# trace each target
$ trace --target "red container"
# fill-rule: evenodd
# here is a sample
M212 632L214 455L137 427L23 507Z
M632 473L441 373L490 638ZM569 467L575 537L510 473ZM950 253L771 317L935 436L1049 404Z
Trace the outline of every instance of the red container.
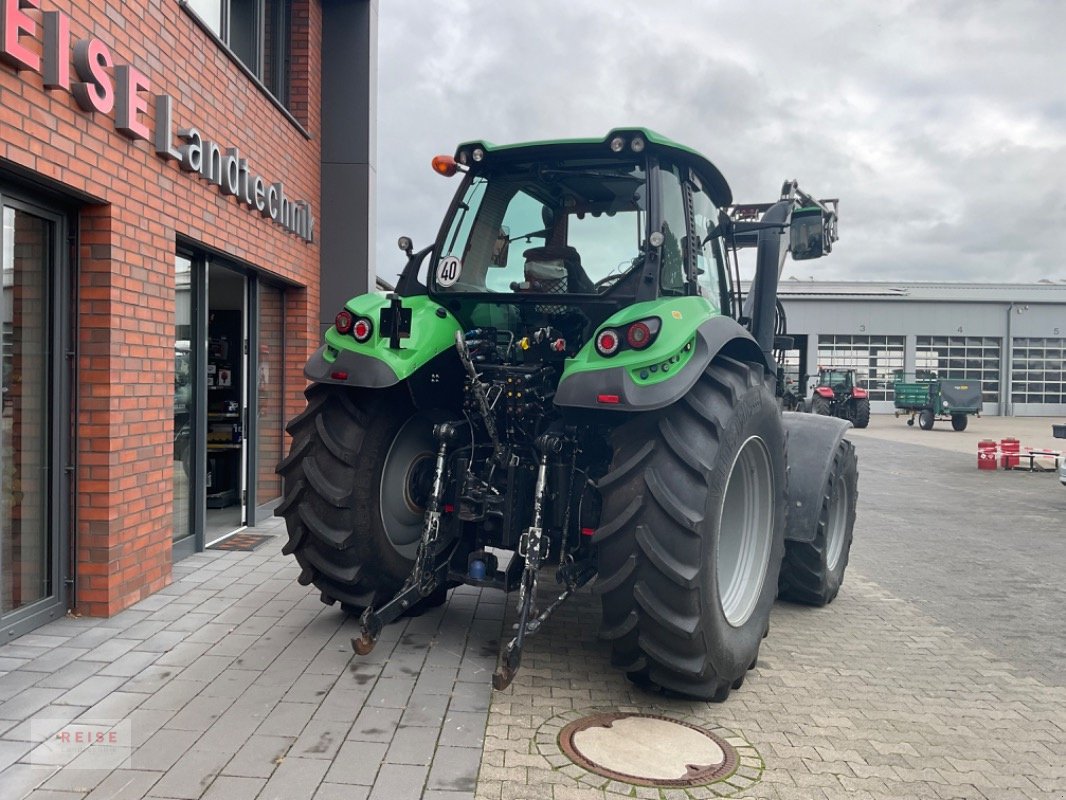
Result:
M977 466L979 470L996 470L997 447L997 443L993 440L980 440L977 445Z
M1000 447L1001 457L1000 462L1003 469L1014 469L1020 464L1020 458L1016 454L1020 452L1020 441L1014 438L1005 438L1000 441Z

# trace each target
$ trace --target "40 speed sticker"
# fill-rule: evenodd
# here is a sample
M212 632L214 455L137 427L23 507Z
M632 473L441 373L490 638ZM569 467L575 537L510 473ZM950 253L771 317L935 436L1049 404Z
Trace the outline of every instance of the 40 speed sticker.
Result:
M439 286L444 287L451 287L457 282L462 272L462 268L460 260L454 256L447 256L439 261L436 271L436 281Z

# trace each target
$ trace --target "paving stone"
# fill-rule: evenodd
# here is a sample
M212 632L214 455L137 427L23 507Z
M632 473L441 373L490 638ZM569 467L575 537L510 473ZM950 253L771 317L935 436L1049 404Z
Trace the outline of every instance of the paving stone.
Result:
M311 717L316 708L315 704L281 702L275 706L257 730L257 735L284 735L301 731Z
M227 776L223 775L216 778L203 796L203 800L255 800L265 785L267 780L260 778L251 778Z
M422 695L416 690L412 695L402 716L400 724L406 726L440 728L444 721L450 699L449 695Z
M437 728L423 727L402 727L397 729L392 739L385 758L385 763L394 764L428 766L432 759L440 732Z
M80 656L80 660L87 661L93 661L112 662L127 653L140 643L140 640L124 638L112 638Z
M348 723L312 719L304 728L291 749L295 756L302 758L312 758L332 760L342 744L350 727Z
M387 678L383 677L376 682L373 689L366 702L368 706L395 708L401 709L405 708L414 686L414 678Z
M472 712L488 712L492 691L491 684L457 683L452 690L449 710Z
M201 694L186 703L166 724L165 728L204 732L214 724L230 706L231 702L215 696Z
M16 763L0 771L0 786L4 791L4 798L20 798L30 793L57 772L58 768L53 766L40 766L21 763Z
M128 652L115 659L108 662L99 668L99 675L119 676L131 678L139 674L156 661L158 654L140 651Z
M69 792L54 790L38 789L25 796L25 800L80 800L84 795L80 792Z
M370 786L374 784L378 770L387 751L386 743L354 741L345 741L325 776L327 782Z
M370 786L356 786L348 784L340 784L323 782L318 788L312 800L367 800L370 790Z
M476 748L480 751L484 743L488 714L480 712L450 711L446 715L440 735L440 744L455 747L467 747Z
M396 798L413 798L422 796L428 770L428 766L414 766L385 763L381 767L376 780L370 792L370 800L392 800Z
M31 717L12 727L3 734L2 739L40 743L60 730L71 721L86 711L86 707L63 705L49 705L40 709Z
M10 740L2 740L0 743L0 772L1 772L16 762L23 759L25 755L35 748L34 743L28 741ZM30 763L48 763L40 761Z
M223 769L223 774L232 776L269 778L277 767L287 756L296 739L292 736L261 736L257 735L245 742Z
M145 668L136 675L130 678L121 688L125 691L139 692L149 694L154 694L163 686L180 674L180 669L169 666L159 666L153 665Z
M180 677L169 681L155 692L142 704L142 708L165 709L178 711L194 697L200 694L206 687L208 683L201 681L190 681ZM124 689L130 691L137 691L134 681L122 685Z
M155 797L176 798L183 798L187 800L195 800L205 793L228 759L229 755L199 750L190 750L183 755L163 776L152 788L151 793Z
M86 796L84 800L140 800L148 794L152 786L163 776L162 772L131 769L118 769L109 774L95 789Z
M121 686L126 683L126 677L95 675L86 679L76 686L60 696L53 702L60 704L90 706L96 703Z
M41 784L42 788L52 790L72 792L84 794L91 793L110 773L105 769L73 769L68 767L56 770L53 775Z
M362 710L349 732L347 738L356 741L381 742L390 742L403 713L403 709L376 707L367 707Z
M427 785L428 789L467 792L475 790L481 760L481 752L470 748L439 746L436 751L430 771Z
M135 650L162 653L169 651L183 641L185 637L185 633L178 631L173 631L161 630L161 631L147 638L134 648Z
M162 728L155 733L142 745L136 748L132 756L131 767L136 770L165 772L171 768L193 744L197 738L197 732Z
M26 689L0 705L0 718L7 719L28 719L44 707L55 702L61 696L66 693L61 689L43 688L34 687Z
M267 782L259 796L259 800L310 800L314 795L323 777L330 766L329 761L294 757L287 757L279 766Z

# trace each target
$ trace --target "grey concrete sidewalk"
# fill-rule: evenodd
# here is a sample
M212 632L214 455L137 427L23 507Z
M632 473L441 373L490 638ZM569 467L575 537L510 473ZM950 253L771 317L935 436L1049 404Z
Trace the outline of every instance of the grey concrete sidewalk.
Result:
M221 800L394 799L466 800L473 797L480 763L503 607L503 595L462 588L452 592L446 606L390 626L370 656L354 658L348 642L357 626L337 609L322 605L313 589L296 584L296 561L280 554L285 532L274 521L256 530L278 535L252 553L206 551L176 565L174 584L109 620L63 618L0 648L0 798L131 800L147 797ZM79 744L77 734L96 735L108 731L104 746Z
M726 796L772 800L1066 800L1066 589L1060 577L1066 558L1066 494L1053 475L977 471L974 454L940 446L896 421L853 434L860 457L860 509L849 571L839 598L824 610L777 603L757 668L725 704L699 703L640 692L610 666L607 648L596 639L600 600L584 590L529 641L522 669L511 688L493 693L489 684L503 630L504 596L463 588L453 591L446 607L389 627L372 655L357 659L348 644L358 625L296 582L296 561L279 553L285 535L276 521L259 529L277 536L255 553L205 552L177 564L173 585L110 620L63 619L0 647L0 800L180 798L184 800L408 800L589 800L620 797L689 800ZM557 732L576 715L623 708L690 720L726 733L746 755L737 774L719 783L687 790L634 787L591 776L559 754ZM102 732L113 738L103 747L58 739ZM999 419L992 439L1015 432Z

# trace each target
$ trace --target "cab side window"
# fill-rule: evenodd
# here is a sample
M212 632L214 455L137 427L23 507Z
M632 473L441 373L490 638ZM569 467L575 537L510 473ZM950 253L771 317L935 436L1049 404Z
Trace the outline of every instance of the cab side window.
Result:
M718 209L704 191L695 188L692 194L692 205L694 225L693 235L695 239L696 270L702 294L715 306L721 307L724 269L724 251L720 235L717 230L718 218Z
M664 240L661 250L661 289L664 295L685 295L686 230L687 226L683 188L678 168L667 164L660 165L662 208L662 225L661 230Z

